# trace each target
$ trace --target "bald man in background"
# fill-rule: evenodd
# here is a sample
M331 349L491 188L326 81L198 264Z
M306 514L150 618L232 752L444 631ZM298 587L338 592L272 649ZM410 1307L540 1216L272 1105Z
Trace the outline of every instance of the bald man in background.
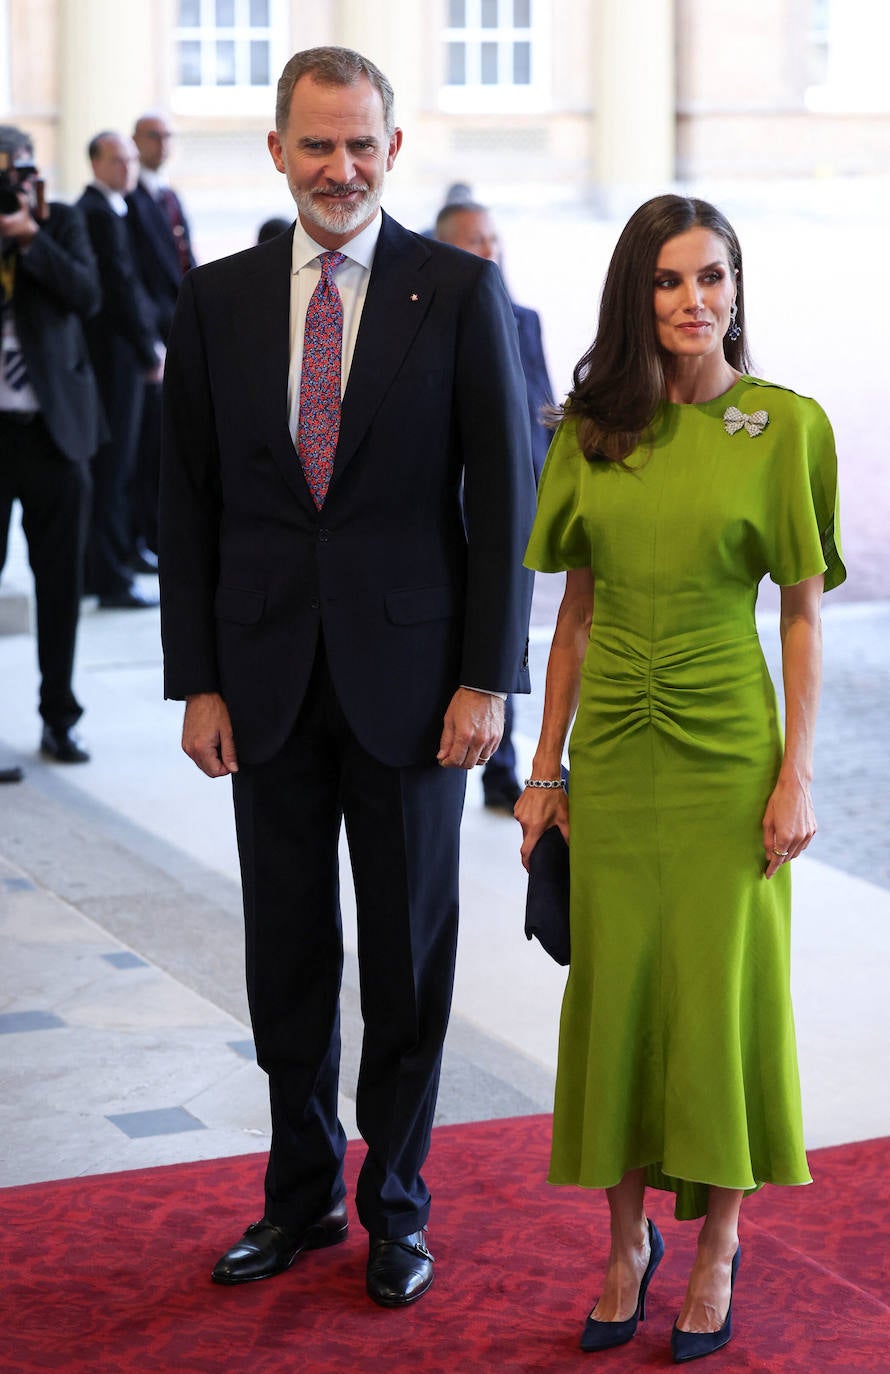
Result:
M151 112L143 114L134 122L133 137L140 158L137 184L127 197L129 230L140 277L153 307L155 327L161 340L166 344L183 276L195 265L189 225L180 198L168 183L164 167L169 158L174 134L163 114ZM131 565L140 572L157 571L157 513L160 455L161 384L146 385L138 450L131 488L131 503L134 524Z
M541 423L541 408L553 402L553 392L544 355L540 317L534 310L517 304L511 299L511 305L518 332L521 364L525 379L535 479L540 477L550 441L550 431ZM444 205L436 217L435 238L502 266L499 234L490 210L480 203L470 200L451 200ZM512 742L513 708L512 699L508 698L505 710L505 724L501 743L485 767L483 775L483 793L486 807L511 813L521 791L517 776L515 749Z
M101 608L133 610L158 605L157 597L144 594L137 586L129 562L131 539L130 483L136 459L145 381L161 381L163 349L155 327L151 306L141 284L127 228L128 207L124 196L135 182L136 150L131 140L109 130L95 135L88 148L93 178L78 202L90 239L102 286L102 306L85 324L87 343L107 422L108 434L92 459L93 497L86 563L87 590L97 594Z

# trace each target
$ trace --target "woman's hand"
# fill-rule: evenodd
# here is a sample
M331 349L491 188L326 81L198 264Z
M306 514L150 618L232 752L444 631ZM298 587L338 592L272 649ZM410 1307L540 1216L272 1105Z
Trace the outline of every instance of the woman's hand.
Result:
M528 869L530 854L543 833L554 825L558 826L567 844L569 839L568 797L562 788L550 789L525 787L514 809L514 815L522 827L523 840L520 852L524 868Z
M780 626L785 704L785 748L777 782L767 805L763 820L763 840L767 863L765 876L770 879L783 863L796 857L805 850L816 831L816 822L810 792L810 780L813 774L813 735L821 678L821 632L820 607L824 576L819 574L794 585L781 588Z
M767 805L763 820L763 840L767 863L765 875L768 880L784 863L789 862L805 850L816 832L817 827L808 780L798 777L780 776Z

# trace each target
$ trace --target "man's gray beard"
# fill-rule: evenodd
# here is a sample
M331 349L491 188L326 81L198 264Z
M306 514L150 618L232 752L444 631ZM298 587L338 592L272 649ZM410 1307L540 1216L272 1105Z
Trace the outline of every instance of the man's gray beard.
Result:
M310 192L299 192L295 194L295 201L302 218L329 232L340 234L351 233L374 215L381 199L383 189L382 184L375 189L368 188L360 202L351 204L332 196L324 196Z

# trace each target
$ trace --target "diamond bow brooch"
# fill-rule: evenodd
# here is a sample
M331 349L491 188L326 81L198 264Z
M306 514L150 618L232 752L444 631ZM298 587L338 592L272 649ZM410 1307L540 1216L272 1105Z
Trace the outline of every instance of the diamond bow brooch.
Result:
M764 410L759 410L749 415L741 411L736 406L729 406L724 413L723 419L726 432L731 436L744 427L751 437L757 437L764 429L769 421L769 414Z

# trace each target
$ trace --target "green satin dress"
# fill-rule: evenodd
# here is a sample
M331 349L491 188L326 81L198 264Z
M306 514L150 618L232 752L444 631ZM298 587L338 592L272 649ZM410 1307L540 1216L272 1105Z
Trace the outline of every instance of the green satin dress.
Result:
M540 484L537 516L525 559L530 568L550 572L590 566L595 579L595 609L570 745L571 962L561 1016L550 1182L601 1188L617 1184L626 1171L646 1165L649 1184L676 1192L675 1216L688 1219L705 1213L708 1184L749 1191L765 1183L808 1183L789 974L791 873L787 864L766 882L761 820L780 767L782 740L776 697L758 640L754 613L758 584L765 575L785 586L824 572L826 590L845 579L839 544L835 445L828 420L816 402L752 377L744 377L711 403L662 406L650 440L621 465L584 459L577 447L573 422L564 421L554 438ZM767 423L741 421L731 436L724 417L730 406L749 416L766 410Z

